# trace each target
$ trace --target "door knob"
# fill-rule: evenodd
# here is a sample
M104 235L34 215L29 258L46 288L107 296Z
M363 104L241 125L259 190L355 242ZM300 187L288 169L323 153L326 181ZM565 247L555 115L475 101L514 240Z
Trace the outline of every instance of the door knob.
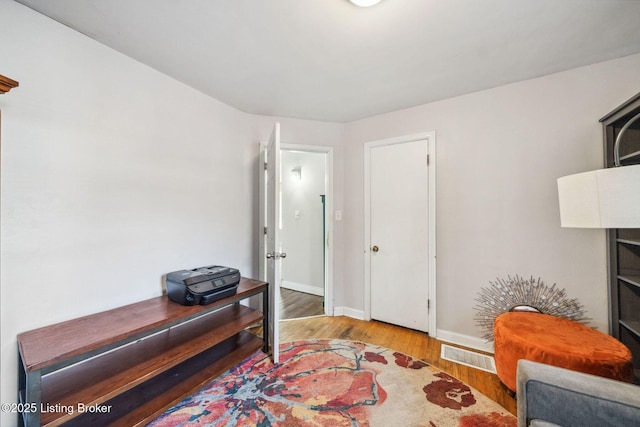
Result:
M286 258L287 254L283 252L284 253L280 253L274 252L276 253L267 253L266 256L267 259L272 259L272 258L276 259L281 258Z
M371 248L373 252L377 253L379 251L379 247L376 245L375 245Z

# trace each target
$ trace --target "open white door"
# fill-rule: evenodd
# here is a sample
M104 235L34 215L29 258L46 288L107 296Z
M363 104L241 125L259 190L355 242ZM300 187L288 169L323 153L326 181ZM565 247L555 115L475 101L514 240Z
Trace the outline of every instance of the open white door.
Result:
M266 252L266 267L266 278L269 285L269 315L268 321L269 329L268 333L274 364L279 362L279 312L281 259L286 257L286 253L281 253L279 233L280 221L280 181L281 177L280 164L280 124L276 122L266 149Z

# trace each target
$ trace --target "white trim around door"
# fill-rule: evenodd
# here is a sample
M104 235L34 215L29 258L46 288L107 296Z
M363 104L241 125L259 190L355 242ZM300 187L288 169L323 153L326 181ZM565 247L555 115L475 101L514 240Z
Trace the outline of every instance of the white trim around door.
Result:
M428 332L430 336L435 337L437 332L436 321L436 200L436 135L435 131L420 133L364 143L364 318L370 321L371 317L371 195L371 153L374 148L387 145L400 144L414 141L427 140L428 152L428 212L429 252L428 256L429 270L428 286L429 302L428 317L429 315Z
M305 152L322 153L326 153L325 174L325 187L326 191L325 198L325 207L327 215L325 225L325 263L324 304L325 315L334 316L333 277L333 254L334 238L333 234L334 226L334 217L333 156L333 147L326 146L308 145L281 143L281 150L300 151Z

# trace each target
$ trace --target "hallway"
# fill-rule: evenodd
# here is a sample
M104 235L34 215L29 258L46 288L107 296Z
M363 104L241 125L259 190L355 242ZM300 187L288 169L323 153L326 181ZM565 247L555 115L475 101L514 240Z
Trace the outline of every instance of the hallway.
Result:
M280 288L280 320L292 319L312 316L325 315L324 310L323 297L306 293L296 291L284 288Z

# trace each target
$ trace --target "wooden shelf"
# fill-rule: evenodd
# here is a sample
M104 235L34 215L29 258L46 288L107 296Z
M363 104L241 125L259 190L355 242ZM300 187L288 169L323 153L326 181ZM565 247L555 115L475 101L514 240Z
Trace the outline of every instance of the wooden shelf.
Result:
M624 156L621 156L620 159L622 161L630 159L640 159L640 151L636 151L636 152L631 153Z
M88 406L102 403L160 374L210 348L212 342L221 342L245 328L262 320L263 314L240 305L233 305L180 326L165 330L150 337L120 348L86 362L74 365L67 369L50 374L42 378L42 402L67 406L82 403ZM74 416L54 413L42 415L42 425L48 425L56 419L61 417L63 422ZM123 365L125 359L127 364Z
M242 278L238 287L237 294L205 306L182 306L163 296L23 333L18 336L19 360L19 381L18 392L22 402L41 408L53 408L55 410L24 414L20 424L29 426L88 425L104 425L113 423L125 426L142 425L158 415L220 374L260 348L267 352L268 347L266 315L243 305L239 301L261 293L264 307L268 306L268 283ZM93 407L97 405L112 406L107 413L79 413L78 406ZM260 321L263 325L263 334L261 338L244 330Z
M626 275L624 276L618 276L618 279L637 287L640 287L640 276Z
M617 242L623 244L636 246L640 246L640 241L631 240L625 239L619 239L621 238L617 239Z
M640 338L640 321L620 320L619 322L621 326L622 326L632 333L638 338Z
M12 89L19 86L19 83L16 81L7 77L0 75L0 94L3 94L10 91Z
M262 347L263 343L262 339L248 332L244 332L235 337L230 338L198 356L199 357L175 367L150 381L143 383L139 386L105 403L119 410L105 414L86 414L75 418L70 422L65 424L65 427L82 427L90 425L104 425L128 427L145 425L188 396L196 392L208 383Z
M18 343L23 362L27 371L40 370L44 373L86 359L86 355L98 350L96 354L152 334L160 330L192 319L235 301L246 298L261 291L266 284L250 279L243 278L240 283L236 295L205 306L185 306L172 302L165 296L155 298L114 309L22 333L18 335Z

